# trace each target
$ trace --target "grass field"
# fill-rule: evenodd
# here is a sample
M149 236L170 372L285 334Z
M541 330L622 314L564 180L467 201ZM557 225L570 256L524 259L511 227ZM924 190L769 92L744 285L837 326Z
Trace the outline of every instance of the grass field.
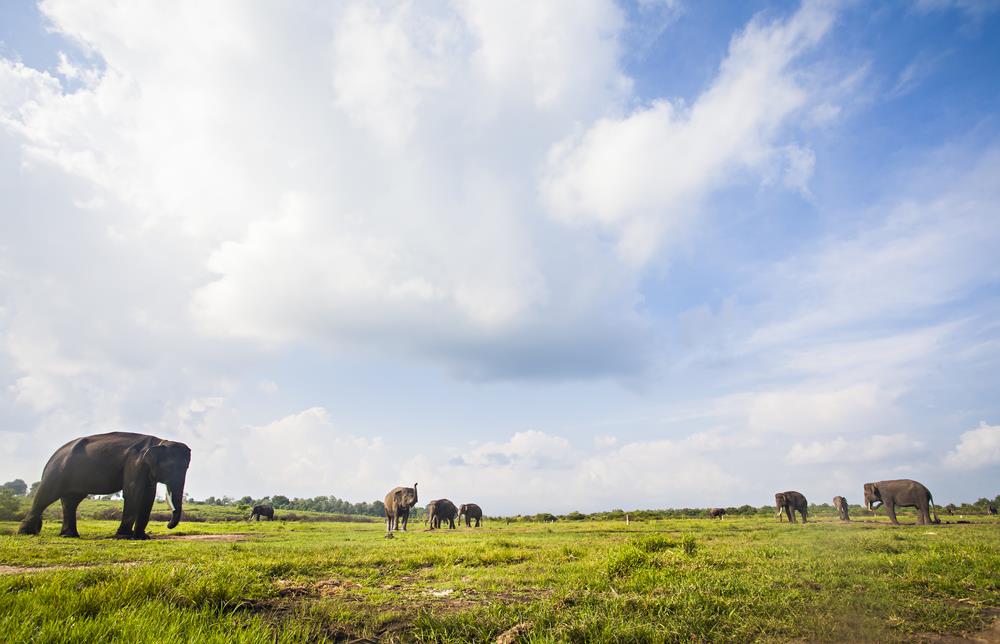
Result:
M306 640L357 641L491 641L513 628L511 641L911 641L984 629L1000 604L1000 522L982 516L967 524L894 527L868 519L845 525L828 518L793 526L762 518L633 522L486 523L483 528L427 532L421 523L387 541L379 523L239 522L182 523L173 533L152 522L153 541L113 541L114 521L82 520L80 540L58 538L58 522L47 521L41 537L15 537L16 522L0 522L0 630L6 641L193 641L294 642Z

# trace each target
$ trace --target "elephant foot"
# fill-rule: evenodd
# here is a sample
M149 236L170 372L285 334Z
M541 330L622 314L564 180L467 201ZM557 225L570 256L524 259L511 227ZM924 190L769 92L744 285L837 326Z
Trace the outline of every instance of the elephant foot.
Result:
M126 540L130 540L134 538L133 532L118 532L112 537L115 539Z
M79 532L75 531L61 531L59 535L60 537L69 538L80 538Z
M144 532L138 532L134 534L132 538L135 540L148 540L150 539L150 535Z

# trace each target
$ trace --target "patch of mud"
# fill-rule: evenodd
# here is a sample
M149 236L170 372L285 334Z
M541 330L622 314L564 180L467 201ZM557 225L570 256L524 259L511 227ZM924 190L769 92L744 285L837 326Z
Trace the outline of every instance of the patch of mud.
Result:
M241 541L249 538L248 534L194 534L192 535L169 535L154 537L155 540L175 540L198 541L213 541L230 542Z
M935 644L962 644L969 643L992 644L1000 644L1000 608L986 610L983 617L990 623L985 629L978 631L956 635L944 635L924 634L917 637L917 641Z
M0 565L0 575L10 575L29 574L73 570L84 570L107 567L130 567L138 565L140 562L108 562L110 563L95 564L73 565L30 566L20 566Z

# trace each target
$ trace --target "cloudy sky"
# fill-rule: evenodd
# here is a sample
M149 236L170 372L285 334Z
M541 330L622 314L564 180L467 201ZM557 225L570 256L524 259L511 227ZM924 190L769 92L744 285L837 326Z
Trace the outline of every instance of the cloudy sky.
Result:
M183 441L194 449L188 489L193 496L333 495L357 501L380 498L390 486L420 481L421 497L480 502L489 513L770 503L776 490L797 489L819 503L839 494L859 503L863 482L887 478L919 478L942 504L1000 493L1000 23L999 3L932 0L905 3L612 1L334 3L17 0L0 4L0 478L36 480L53 449L77 436L123 428Z

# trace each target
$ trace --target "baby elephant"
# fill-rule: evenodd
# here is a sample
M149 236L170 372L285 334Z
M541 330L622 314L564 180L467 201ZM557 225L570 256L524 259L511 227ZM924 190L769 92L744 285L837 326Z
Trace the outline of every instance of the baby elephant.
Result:
M470 503L460 505L458 514L459 520L464 514L465 520L465 524L467 527L471 527L471 521L474 521L477 528L481 526L482 514L482 509L476 504Z
M845 521L850 521L849 514L848 504L844 496L835 496L833 499L833 504L838 512L840 520Z
M709 518L715 519L716 518L723 520L726 513L726 510L723 508L711 508L709 511Z

